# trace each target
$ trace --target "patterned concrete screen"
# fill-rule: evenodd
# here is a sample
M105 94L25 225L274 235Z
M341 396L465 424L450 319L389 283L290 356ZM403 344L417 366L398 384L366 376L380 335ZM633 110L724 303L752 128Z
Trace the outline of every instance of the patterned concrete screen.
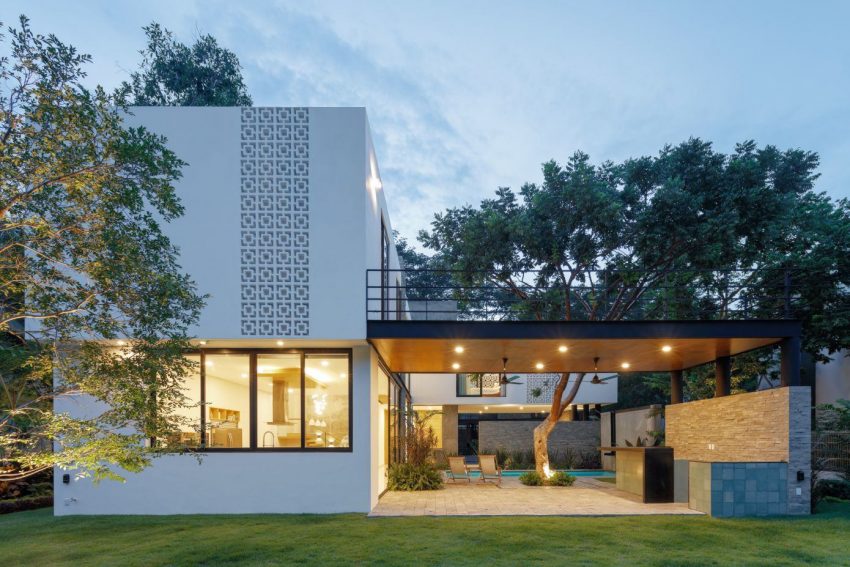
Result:
M259 108L242 108L241 123L241 330L242 336L309 336L309 193L310 113L308 108Z

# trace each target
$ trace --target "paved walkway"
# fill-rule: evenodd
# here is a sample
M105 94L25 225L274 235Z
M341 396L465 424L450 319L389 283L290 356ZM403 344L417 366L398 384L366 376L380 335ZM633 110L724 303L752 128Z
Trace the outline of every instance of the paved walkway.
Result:
M617 490L613 484L585 477L577 479L573 487L526 487L515 478L504 478L501 487L490 483L484 484L474 481L470 484L448 482L443 490L414 492L386 492L369 516L449 516L536 515L585 516L683 514L698 515L702 513L689 509L685 503L659 504L644 504L633 495Z

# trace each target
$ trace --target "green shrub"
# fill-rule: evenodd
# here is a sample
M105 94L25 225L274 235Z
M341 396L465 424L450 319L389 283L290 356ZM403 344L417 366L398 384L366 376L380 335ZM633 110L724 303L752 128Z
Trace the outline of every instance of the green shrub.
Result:
M529 471L524 473L519 476L519 480L523 485L530 486L541 486L543 483L541 476L535 471Z
M850 500L850 482L844 480L826 479L815 481L814 488L813 500L818 501L826 497L830 497L845 500Z
M441 488L443 483L442 475L435 465L429 462L419 464L405 463L395 463L390 465L388 473L388 489L398 491L411 491L434 490Z
M3 514L52 506L53 504L53 495L45 496L29 496L15 499L5 500L0 500L0 514Z
M565 472L561 471L556 471L550 478L546 480L546 484L552 486L571 486L575 481L575 477Z

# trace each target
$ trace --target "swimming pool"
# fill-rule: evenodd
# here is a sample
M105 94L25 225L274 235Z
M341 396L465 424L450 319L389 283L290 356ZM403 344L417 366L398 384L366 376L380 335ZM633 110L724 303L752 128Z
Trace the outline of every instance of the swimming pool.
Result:
M576 477L606 477L611 478L615 477L615 472L604 470L564 470L556 472L565 472ZM524 473L530 471L524 470L506 470L501 472L503 477L517 477ZM470 471L470 476L478 476L480 472L476 471Z

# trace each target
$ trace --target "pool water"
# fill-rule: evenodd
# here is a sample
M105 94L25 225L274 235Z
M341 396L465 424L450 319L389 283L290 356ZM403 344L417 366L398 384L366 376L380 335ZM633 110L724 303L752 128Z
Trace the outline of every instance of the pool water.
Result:
M576 477L606 477L611 478L615 477L615 472L604 470L564 470L555 472L565 472ZM502 476L507 477L517 477L524 473L530 471L520 470L509 470L505 471L502 471ZM480 472L476 471L471 471L470 476L478 476Z

